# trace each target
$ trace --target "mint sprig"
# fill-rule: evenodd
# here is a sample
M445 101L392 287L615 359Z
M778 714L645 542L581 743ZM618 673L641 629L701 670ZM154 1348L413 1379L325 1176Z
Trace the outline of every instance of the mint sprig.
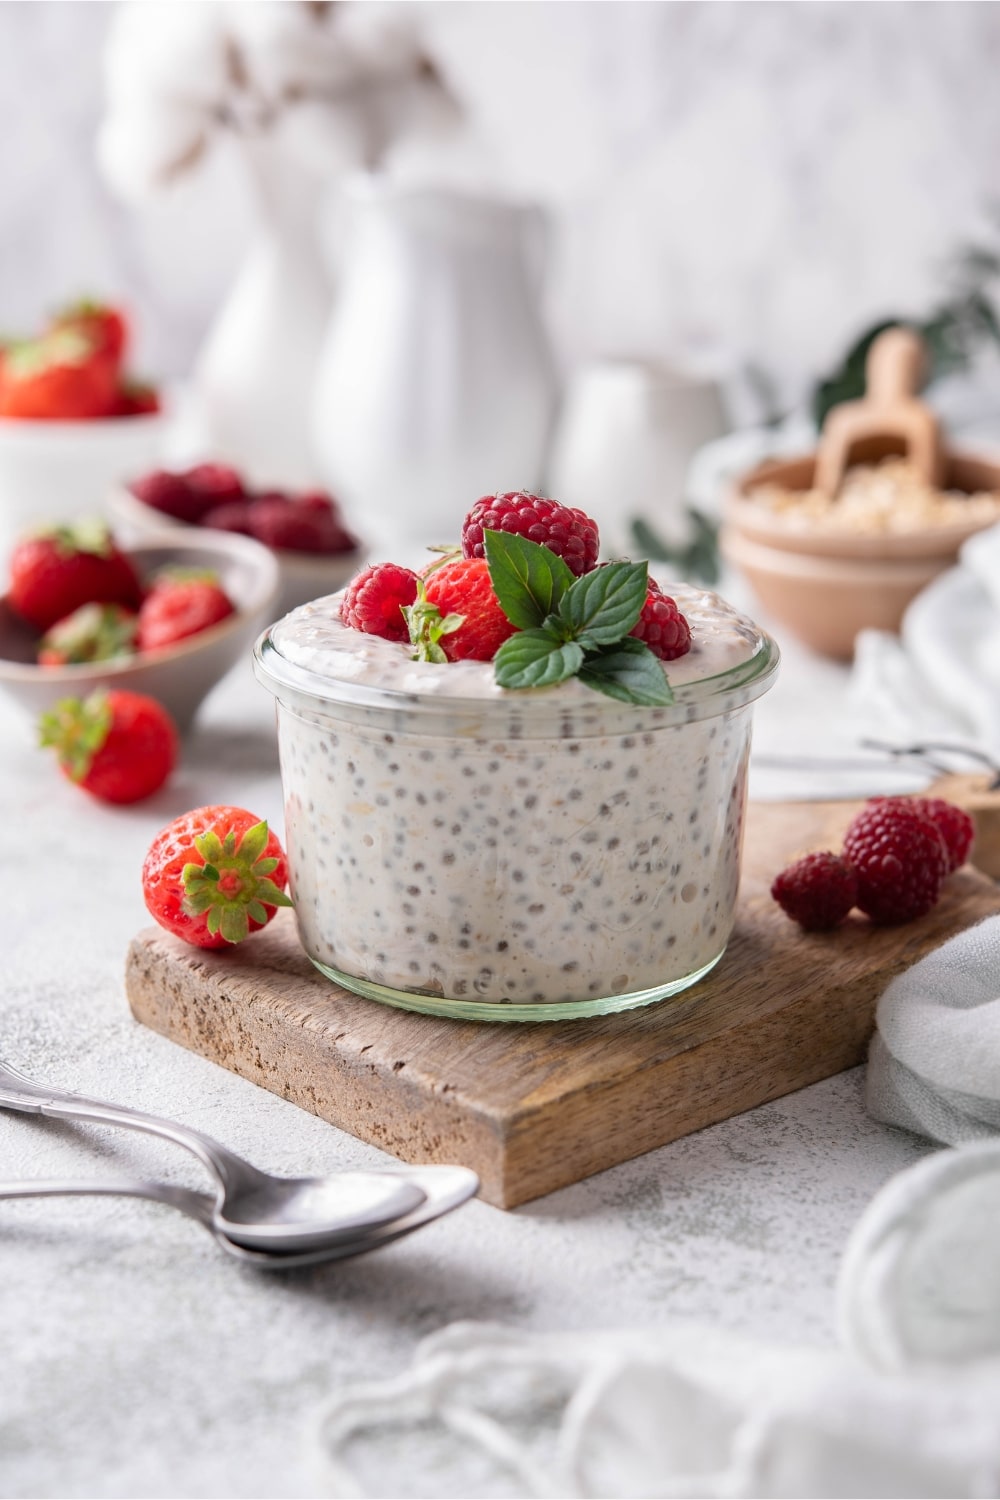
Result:
M484 548L493 587L504 614L518 629L498 650L493 662L497 685L509 689L552 686L576 676L590 687L622 702L663 707L675 701L659 660L644 642L628 634L637 623L648 593L647 563L614 562L575 578L565 561L547 548L520 535L485 530Z

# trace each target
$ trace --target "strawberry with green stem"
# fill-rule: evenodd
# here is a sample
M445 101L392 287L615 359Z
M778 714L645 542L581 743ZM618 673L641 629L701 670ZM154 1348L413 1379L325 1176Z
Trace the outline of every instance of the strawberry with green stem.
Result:
M145 695L120 690L97 691L84 700L73 698L62 699L39 720L40 745L55 749L63 775L96 798L114 804L131 804L152 795L166 782L178 757L178 734L172 717L160 703Z
M38 339L19 342L6 347L0 374L0 415L11 418L39 420L80 420L106 417L112 413L116 401L117 365L100 351L90 337L75 327L57 327Z
M39 644L37 659L41 666L59 666L111 660L135 655L136 649L137 614L117 604L87 603L47 629Z
M147 853L142 872L143 895L148 909L159 925L189 943L202 948L220 948L240 942L272 920L278 907L293 905L284 890L288 877L287 860L278 838L269 831L267 823L246 810L225 805L214 805L191 810L160 831Z
M10 581L7 601L14 612L43 632L87 603L119 604L128 609L138 610L144 590L131 559L117 547L107 525L101 521L80 521L72 526L50 526L22 538L15 546L9 562Z

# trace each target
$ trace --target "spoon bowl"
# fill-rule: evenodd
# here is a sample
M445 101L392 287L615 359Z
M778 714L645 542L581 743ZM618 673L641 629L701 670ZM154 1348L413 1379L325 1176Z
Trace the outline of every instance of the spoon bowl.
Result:
M297 1269L358 1256L395 1241L460 1206L477 1192L480 1180L471 1170L456 1166L443 1165L414 1168L413 1177L421 1186L423 1201L414 1211L378 1228L307 1248L285 1248L277 1237L271 1250L251 1248L230 1238L219 1229L212 1196L176 1185L140 1180L101 1182L52 1180L0 1183L0 1201L51 1196L128 1196L167 1204L195 1220L211 1233L225 1253L244 1264L266 1271Z
M169 1139L191 1151L215 1176L219 1185L212 1211L214 1227L234 1244L264 1251L276 1249L304 1251L356 1238L359 1234L396 1223L418 1211L426 1197L416 1169L401 1171L350 1171L322 1177L288 1178L265 1173L217 1142L190 1126L32 1081L0 1061L0 1107L57 1118L83 1120L134 1129Z

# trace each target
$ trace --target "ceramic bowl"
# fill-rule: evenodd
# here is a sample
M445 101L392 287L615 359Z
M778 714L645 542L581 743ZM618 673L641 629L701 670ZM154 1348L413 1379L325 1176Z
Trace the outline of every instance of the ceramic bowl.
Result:
M895 533L835 533L793 524L753 498L753 490L766 483L796 491L810 488L815 466L815 454L766 462L739 477L726 500L720 546L725 559L745 575L769 616L818 653L845 661L852 658L855 636L866 627L897 632L908 604L935 576L955 563L962 543L993 522L980 516L963 523ZM968 493L1000 490L1000 461L981 454L950 452L945 486Z
M165 566L215 570L237 608L236 613L213 627L161 651L101 663L45 667L36 664L38 633L12 612L5 594L0 600L0 691L32 718L63 697L85 695L101 685L147 694L159 700L172 714L181 732L187 729L206 695L236 662L249 658L252 644L262 627L274 617L274 604L279 588L278 569L273 553L257 542L243 536L178 528L128 548L141 576L148 577Z
M67 521L103 513L109 489L132 474L155 467L160 457L168 420L163 412L153 414L85 421L35 421L0 418L0 556L6 556L17 539L27 531L54 518Z
M337 591L360 570L364 556L359 548L347 553L329 555L273 550L278 572L279 586L274 606L274 620L299 605ZM203 527L191 528L145 504L122 485L118 485L105 496L104 503L114 522L116 534L128 541L140 541L151 534L193 529L198 536L227 536L236 534Z

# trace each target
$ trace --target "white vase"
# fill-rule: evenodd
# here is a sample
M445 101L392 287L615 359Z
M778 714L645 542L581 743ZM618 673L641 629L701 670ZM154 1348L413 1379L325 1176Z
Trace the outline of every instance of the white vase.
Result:
M535 207L364 177L346 187L345 241L336 302L321 360L312 408L314 448L324 477L378 548L454 540L463 514L480 495L499 490L537 487L541 479L555 397L554 374L538 301L544 221Z
M193 423L195 442L203 457L226 460L245 470L257 485L304 486L319 481L309 438L309 404L331 301L331 281L320 250L317 216L321 182L269 140L256 140L246 144L246 157L256 189L260 213L259 229L237 278L202 347L193 374Z
M681 375L662 367L637 361L606 360L583 367L570 381L556 431L547 478L551 494L563 503L582 508L599 523L603 556L623 556L634 550L631 522L642 517L669 543L689 540L687 473L693 457L703 444L723 434L727 425L719 388L713 383Z

